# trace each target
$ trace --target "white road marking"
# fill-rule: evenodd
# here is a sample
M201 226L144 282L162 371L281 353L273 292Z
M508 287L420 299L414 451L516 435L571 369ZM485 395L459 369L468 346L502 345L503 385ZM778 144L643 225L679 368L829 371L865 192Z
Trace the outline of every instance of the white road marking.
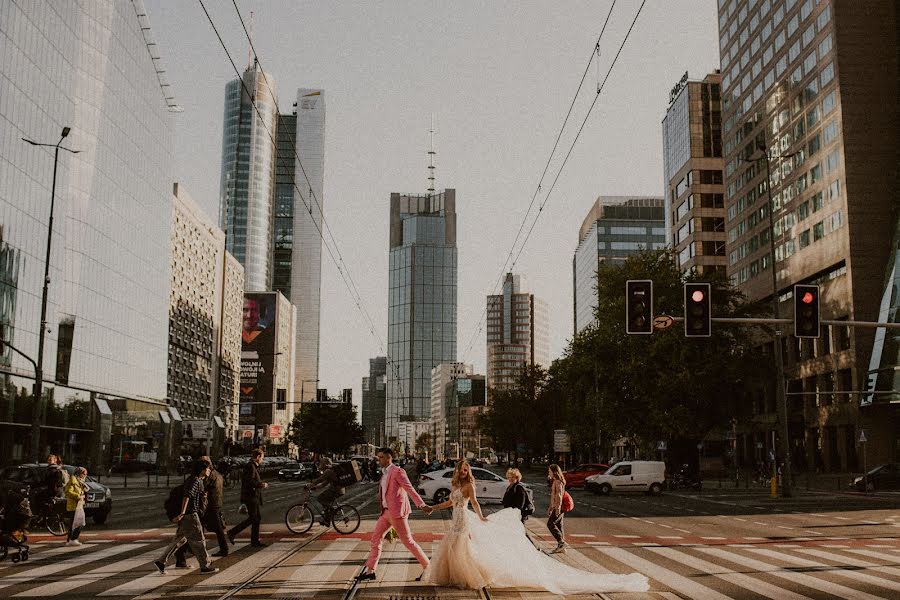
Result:
M690 579L638 556L621 548L600 548L596 550L616 560L630 568L638 570L645 575L658 581L693 600L731 600L727 596L700 584Z

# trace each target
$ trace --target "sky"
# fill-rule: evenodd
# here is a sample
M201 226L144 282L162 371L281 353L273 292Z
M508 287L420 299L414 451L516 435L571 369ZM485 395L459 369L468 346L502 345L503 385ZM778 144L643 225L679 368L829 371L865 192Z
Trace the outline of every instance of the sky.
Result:
M361 378L368 375L368 358L386 354L389 194L423 193L427 190L429 133L433 114L437 189L456 189L458 229L458 359L474 364L477 373L485 373L485 336L482 319L487 295L498 292L501 271L539 184L541 188L524 229L529 229L540 204L544 206L514 270L526 276L530 291L550 305L551 358L561 357L573 331L572 259L581 222L599 195L664 195L661 123L671 89L686 71L697 80L718 67L716 0L647 0L576 143L572 142L641 4L640 0L617 0L599 44L599 58L593 53L612 0L577 2L496 1L334 2L236 0L247 25L253 11L253 42L263 69L274 79L282 112L289 111L299 87L324 88L326 100L324 215L380 339L374 337L327 253L323 251L320 382L332 394L351 387L356 405L361 400ZM198 0L145 0L149 21L177 102L185 111L175 116L175 177L210 215L217 215L225 84L237 77ZM232 0L203 0L239 70L247 66L249 47ZM591 56L595 55L553 158L550 153ZM569 147L573 149L556 183L552 185Z

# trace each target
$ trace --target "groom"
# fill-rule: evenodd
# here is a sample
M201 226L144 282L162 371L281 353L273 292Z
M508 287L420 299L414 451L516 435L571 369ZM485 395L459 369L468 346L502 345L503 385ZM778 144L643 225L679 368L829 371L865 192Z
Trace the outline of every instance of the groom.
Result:
M401 542L414 556L423 568L428 568L429 561L421 547L414 540L407 521L411 511L408 495L412 497L416 505L428 515L432 512L412 486L405 470L393 464L393 451L389 448L380 448L377 455L382 471L378 492L379 496L380 515L372 535L371 547L364 572L358 576L358 580L374 580L385 534L392 527L397 533Z

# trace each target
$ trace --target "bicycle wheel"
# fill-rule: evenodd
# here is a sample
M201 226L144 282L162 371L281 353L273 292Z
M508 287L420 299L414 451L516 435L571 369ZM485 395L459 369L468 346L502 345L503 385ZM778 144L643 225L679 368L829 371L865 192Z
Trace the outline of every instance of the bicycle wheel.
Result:
M352 506L346 505L339 505L334 508L332 519L332 524L337 532L344 534L350 534L356 531L360 525L361 519L358 510Z
M306 504L297 504L288 509L285 516L285 524L290 531L297 534L303 534L310 530L313 524L313 513Z
M67 534L67 528L64 520L60 514L50 514L45 517L45 525L51 534L57 536L62 536Z

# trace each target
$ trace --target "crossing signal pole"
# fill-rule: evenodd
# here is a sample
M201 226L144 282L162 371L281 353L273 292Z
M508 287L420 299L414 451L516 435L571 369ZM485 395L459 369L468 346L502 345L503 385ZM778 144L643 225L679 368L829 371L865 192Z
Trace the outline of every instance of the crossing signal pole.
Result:
M685 337L711 337L711 283L685 283L684 287Z
M627 280L626 285L626 334L649 335L653 333L653 282L649 280Z

